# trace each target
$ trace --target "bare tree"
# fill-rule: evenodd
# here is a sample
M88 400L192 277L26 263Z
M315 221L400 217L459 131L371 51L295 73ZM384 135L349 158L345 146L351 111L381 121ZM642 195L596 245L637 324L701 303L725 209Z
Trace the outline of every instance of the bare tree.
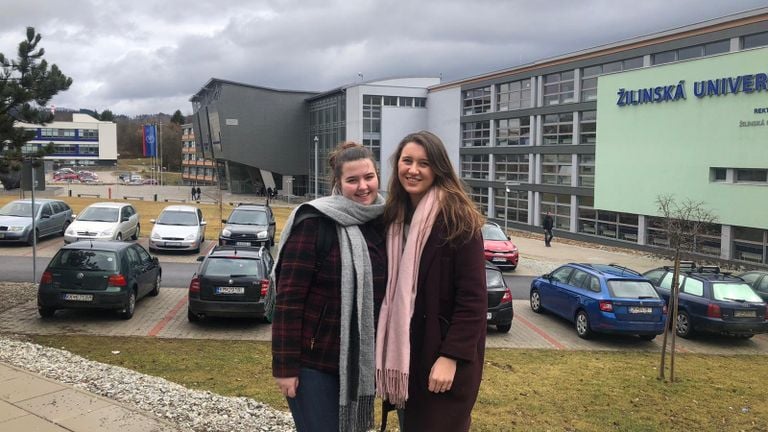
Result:
M700 247L699 243L701 235L707 232L709 227L716 221L716 216L706 208L703 202L699 202L688 199L678 202L672 195L659 195L656 200L658 212L663 218L662 225L666 233L669 246L674 258L674 270L668 310L671 321L670 372L670 382L675 382L675 353L676 333L679 293L679 278L681 258L687 255L693 257ZM663 341L659 371L659 380L665 380L665 364L668 336L669 332L664 331Z

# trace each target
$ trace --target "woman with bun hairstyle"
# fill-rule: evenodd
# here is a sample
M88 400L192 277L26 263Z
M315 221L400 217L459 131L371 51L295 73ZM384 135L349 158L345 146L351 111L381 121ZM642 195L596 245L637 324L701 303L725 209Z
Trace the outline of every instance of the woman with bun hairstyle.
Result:
M386 256L384 228L381 218L384 208L384 200L379 194L379 178L371 151L357 143L347 142L339 145L328 161L332 169L333 192L331 196L315 199L296 208L291 214L281 235L273 277L276 282L272 335L273 375L280 391L286 397L298 431L368 431L373 423L373 404L375 396L375 380L374 345L375 319L386 288ZM317 246L330 232L328 254L318 252ZM266 308L269 314L272 301L268 299ZM305 217L308 211L313 217Z
M397 408L402 430L409 432L441 431L469 431L472 411L481 383L485 347L487 300L481 228L484 220L464 189L451 164L444 145L436 135L425 130L405 136L392 158L394 172L390 184L383 219L387 227L388 275L387 290L378 325L376 348L376 374L377 394Z

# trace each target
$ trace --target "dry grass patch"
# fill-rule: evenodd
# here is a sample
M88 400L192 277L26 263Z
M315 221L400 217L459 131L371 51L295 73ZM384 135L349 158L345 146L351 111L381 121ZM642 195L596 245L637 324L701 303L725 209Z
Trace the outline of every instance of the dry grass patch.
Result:
M678 383L668 384L656 380L657 353L567 352L548 350L513 350L487 349L483 383L473 417L473 431L658 431L718 431L727 430L768 431L768 400L765 396L765 384L768 380L768 368L764 367L765 356L719 356L678 354ZM165 378L191 388L208 390L224 395L250 397L286 411L287 406L276 390L271 375L270 343L265 342L193 340L170 340L146 338L35 336L35 342L54 347L60 347L93 360L125 367L144 373ZM390 414L390 426L397 423L395 415ZM111 354L112 350L120 350L119 356Z

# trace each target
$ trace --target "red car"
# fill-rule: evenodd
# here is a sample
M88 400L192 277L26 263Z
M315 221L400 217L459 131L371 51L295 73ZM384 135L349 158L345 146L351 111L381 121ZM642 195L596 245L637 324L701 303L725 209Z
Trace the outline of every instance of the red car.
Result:
M499 226L493 223L486 223L482 228L482 235L484 243L484 255L486 260L492 263L502 270L515 270L518 264L519 256L518 249L515 244L511 242L509 237L503 231Z

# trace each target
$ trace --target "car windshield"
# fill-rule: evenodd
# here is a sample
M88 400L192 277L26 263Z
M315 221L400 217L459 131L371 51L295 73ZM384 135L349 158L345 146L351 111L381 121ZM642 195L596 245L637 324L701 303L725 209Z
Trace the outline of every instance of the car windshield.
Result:
M62 249L54 258L51 262L50 267L55 268L62 268L89 271L115 271L117 268L116 252L109 251L70 249Z
M490 269L486 269L485 274L486 272L486 284L487 288L498 287L504 288L504 282L503 277L501 272L494 270Z
M609 280L607 283L609 291L613 297L617 298L652 299L660 298L650 282L646 281L624 280Z
M260 261L255 259L223 257L210 257L204 270L202 275L209 276L238 277L250 276L257 277L263 277L261 270Z
M110 222L117 222L119 214L119 208L103 207L87 207L77 218L78 221L87 221Z
M0 208L0 216L10 216L27 217L31 217L32 211L31 203L27 202L11 202ZM41 204L37 203L35 205L35 214L39 209Z
M159 217L156 223L164 225L193 226L199 225L198 224L196 213L187 211L163 211Z
M484 240L499 241L507 241L508 239L501 229L495 225L485 224L482 228L482 236Z
M762 300L747 283L713 283L713 299L721 301L752 302L762 302Z
M268 222L266 213L264 211L252 210L235 210L230 216L228 223L232 224L251 225L267 225Z

